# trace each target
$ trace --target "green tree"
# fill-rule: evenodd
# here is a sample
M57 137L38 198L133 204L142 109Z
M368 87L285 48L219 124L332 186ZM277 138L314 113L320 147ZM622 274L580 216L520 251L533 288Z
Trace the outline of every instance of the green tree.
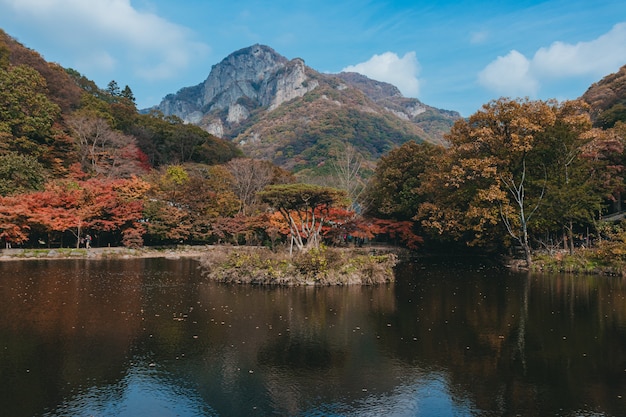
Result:
M15 152L10 152L4 155L0 155L0 195L5 196L43 189L45 182L45 170L41 164L33 157L28 155L21 155Z
M574 226L579 225L592 224L610 192L609 183L605 181L610 173L612 163L607 163L613 151L606 147L610 143L604 135L592 134L591 123L588 112L588 106L579 101L568 101L556 108L556 121L537 136L531 157L535 166L544 165L546 172L546 184L545 197L533 227L544 232L544 236L556 236L562 231L564 245L572 254L574 247ZM624 148L619 147L620 154ZM556 242L560 239L550 239Z
M114 80L113 80L108 83L106 90L107 93L114 97L118 97L121 94L120 89L118 83Z
M0 135L3 139L1 144L5 149L37 156L42 155L45 151L44 143L51 137L51 128L60 115L60 108L48 99L45 79L35 70L27 66L17 66L6 69L0 69Z
M120 96L125 99L134 104L135 102L135 97L131 89L127 84L122 91L121 90Z

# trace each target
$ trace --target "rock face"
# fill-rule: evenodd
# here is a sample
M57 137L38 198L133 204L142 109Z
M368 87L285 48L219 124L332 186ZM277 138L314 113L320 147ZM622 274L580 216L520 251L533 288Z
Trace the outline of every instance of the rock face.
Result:
M346 124L359 124L382 125L383 144L372 144L369 157L376 160L386 149L409 140L443 143L443 135L460 115L456 112L444 111L425 105L418 100L403 97L397 88L391 84L375 81L356 73L322 74L306 66L301 58L289 60L269 47L257 44L232 53L221 62L213 66L207 79L199 85L184 88L175 94L170 94L155 108L166 115L176 115L186 122L198 125L216 136L229 139L241 145L250 156L274 161L286 167L293 168L295 164L287 159L302 159L300 154L292 149L301 149L303 140L311 147L322 141L334 141L355 142L358 138L345 134ZM360 131L359 136L371 135L371 128ZM377 142L381 138L364 139L360 137L361 142ZM293 150L286 156L284 149ZM333 139L338 134L344 139ZM334 123L343 123L335 129Z
M259 107L264 107L271 111L286 101L302 96L316 87L317 83L306 83L307 79L304 62L300 59L288 60L269 47L257 44L240 50L230 55L220 63L213 66L208 78L197 86L184 88L177 93L168 95L156 108L166 115L175 115L189 123L197 124L214 131L210 133L222 132L221 136L225 134L230 126L238 124L247 119L253 110ZM205 117L212 113L223 113L223 109L227 111L225 117L221 114L216 117Z

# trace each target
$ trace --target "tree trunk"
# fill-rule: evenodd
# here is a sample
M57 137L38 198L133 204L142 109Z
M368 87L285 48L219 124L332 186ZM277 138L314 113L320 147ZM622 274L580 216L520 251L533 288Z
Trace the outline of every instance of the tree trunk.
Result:
M572 219L568 224L564 225L563 236L563 249L567 251L571 257L572 254L573 256L574 248L573 225Z
M523 240L520 242L523 248L525 256L526 265L529 269L530 268L532 264L532 255L530 246L528 242L528 236L526 231L524 231Z

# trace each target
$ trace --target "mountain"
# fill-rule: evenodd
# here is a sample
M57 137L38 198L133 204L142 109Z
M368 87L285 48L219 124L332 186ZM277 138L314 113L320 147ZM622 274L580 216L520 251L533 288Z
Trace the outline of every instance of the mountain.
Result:
M591 115L595 126L606 128L610 128L618 121L626 122L626 65L623 65L617 73L608 75L598 82L591 85L581 98L592 107Z
M168 94L159 105L149 110L157 110L166 115L174 115L211 133L239 144L247 155L271 161L289 169L299 170L323 165L327 158L347 144L354 146L368 159L375 160L391 149L409 140L443 143L443 136L460 116L457 112L441 110L428 106L413 98L406 98L391 84L375 81L356 73L322 74L309 67L299 58L289 60L267 46L257 44L234 52L212 68L206 80L195 86L183 88L175 94Z

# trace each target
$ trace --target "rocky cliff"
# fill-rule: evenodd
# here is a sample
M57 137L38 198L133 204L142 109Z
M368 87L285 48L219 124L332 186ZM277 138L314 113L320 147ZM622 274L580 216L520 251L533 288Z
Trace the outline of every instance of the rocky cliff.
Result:
M186 121L200 126L214 135L232 140L237 143L251 156L271 160L287 168L299 168L322 163L332 150L346 143L354 144L371 159L375 159L393 147L409 140L442 143L444 134L459 116L456 112L440 110L423 104L419 100L403 97L397 88L390 84L375 81L356 73L322 74L306 66L303 60L298 58L289 60L267 46L254 45L235 52L213 66L207 79L202 83L167 96L154 108L167 115L175 115Z

